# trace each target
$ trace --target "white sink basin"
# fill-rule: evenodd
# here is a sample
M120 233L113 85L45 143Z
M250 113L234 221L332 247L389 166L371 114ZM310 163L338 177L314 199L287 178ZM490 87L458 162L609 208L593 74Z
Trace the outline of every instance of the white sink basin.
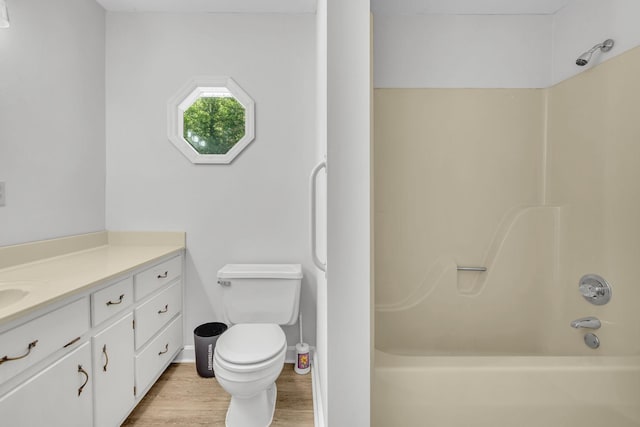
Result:
M5 308L22 300L29 295L33 285L36 285L40 282L28 281L16 281L12 282L0 282L0 309Z
M29 294L29 291L23 289L9 288L2 288L0 291L0 309L4 308L17 302L21 300Z

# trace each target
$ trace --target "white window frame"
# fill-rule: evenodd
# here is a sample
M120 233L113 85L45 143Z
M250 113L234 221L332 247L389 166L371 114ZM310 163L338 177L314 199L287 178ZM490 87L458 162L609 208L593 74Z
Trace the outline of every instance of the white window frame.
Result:
M184 85L168 103L168 138L185 157L195 164L228 164L254 140L255 134L255 104L253 100L234 80L226 76L209 77L194 77ZM184 112L198 99L204 94L217 91L230 93L245 109L245 134L226 154L200 154L184 137Z

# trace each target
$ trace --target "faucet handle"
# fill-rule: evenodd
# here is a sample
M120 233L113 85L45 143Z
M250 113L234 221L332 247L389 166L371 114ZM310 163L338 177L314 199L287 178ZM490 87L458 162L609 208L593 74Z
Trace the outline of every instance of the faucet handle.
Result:
M605 279L597 275L590 274L582 277L579 283L579 291L586 300L595 305L602 305L607 303L611 297L611 287Z
M579 290L583 296L583 297L587 298L594 299L605 294L605 287L594 285L591 283L583 283L579 285Z

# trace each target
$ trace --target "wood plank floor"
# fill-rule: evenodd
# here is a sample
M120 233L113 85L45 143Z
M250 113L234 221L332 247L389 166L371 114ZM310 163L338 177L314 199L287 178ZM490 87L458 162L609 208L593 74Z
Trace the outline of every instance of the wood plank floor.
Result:
M195 364L172 364L160 378L126 420L122 426L150 427L163 426L224 426L226 413L230 397L218 384L215 378L202 378L197 375ZM277 382L277 402L272 426L285 427L314 427L313 409L311 375L296 375L291 364L286 364Z

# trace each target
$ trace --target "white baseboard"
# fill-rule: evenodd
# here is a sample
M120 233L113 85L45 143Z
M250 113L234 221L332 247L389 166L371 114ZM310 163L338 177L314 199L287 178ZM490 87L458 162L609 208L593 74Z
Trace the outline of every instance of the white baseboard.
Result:
M180 353L176 357L173 361L173 363L195 363L195 349L194 345L186 345Z
M288 346L285 359L285 363L296 363L297 361L296 350L295 346Z
M195 363L195 349L194 345L187 345L176 357L172 363ZM295 346L288 346L285 358L285 363L296 363L296 351ZM311 347L310 351L313 353L315 348Z

